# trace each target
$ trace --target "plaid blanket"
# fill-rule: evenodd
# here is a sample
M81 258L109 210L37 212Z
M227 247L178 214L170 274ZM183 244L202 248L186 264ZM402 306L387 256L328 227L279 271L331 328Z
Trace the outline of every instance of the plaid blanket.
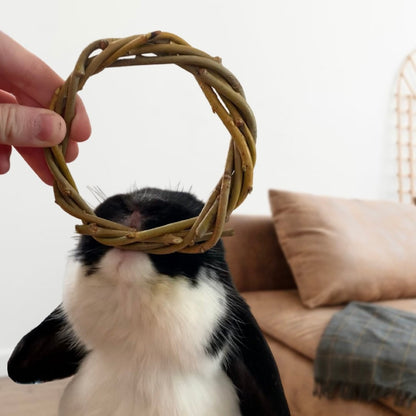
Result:
M337 396L347 399L365 400L370 401L389 396L394 396L396 405L409 406L416 397L416 314L366 303L358 302L352 302L334 316L328 325L321 339L314 364L315 390L316 395L331 398Z

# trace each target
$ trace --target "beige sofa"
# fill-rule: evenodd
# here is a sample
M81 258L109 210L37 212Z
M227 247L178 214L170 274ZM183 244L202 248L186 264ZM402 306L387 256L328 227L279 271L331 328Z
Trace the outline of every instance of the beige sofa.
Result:
M321 335L334 313L342 308L348 300L372 301L402 309L416 312L416 208L387 202L360 201L321 197L277 191L270 193L272 212L271 217L249 216L234 216L229 222L236 236L224 239L227 258L236 285L248 302L268 341L279 367L289 405L293 416L357 416L366 415L383 416L416 414L416 404L409 409L395 406L392 399L382 400L371 403L314 397L313 362Z

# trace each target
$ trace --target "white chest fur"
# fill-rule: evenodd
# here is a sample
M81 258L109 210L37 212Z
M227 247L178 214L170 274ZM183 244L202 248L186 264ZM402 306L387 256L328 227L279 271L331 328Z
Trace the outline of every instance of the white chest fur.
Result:
M220 318L224 313L224 292L222 286L201 272L196 287L183 277L169 277L158 274L145 254L110 250L101 261L99 271L90 276L85 276L85 269L76 263L69 265L67 283L64 298L64 308L76 332L82 341L91 351L61 399L60 416L215 416L239 416L238 399L232 383L221 369L221 357L211 357L207 355L205 349Z

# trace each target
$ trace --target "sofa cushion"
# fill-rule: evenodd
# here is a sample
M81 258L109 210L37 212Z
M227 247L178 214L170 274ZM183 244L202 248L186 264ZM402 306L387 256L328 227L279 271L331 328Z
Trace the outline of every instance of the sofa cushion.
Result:
M290 268L278 242L271 216L239 215L232 215L229 222L226 227L234 230L234 235L223 239L227 262L229 266L236 287L241 291L286 289L292 289L296 287Z
M304 306L296 290L279 291L244 292L243 295L250 307L262 331L268 336L281 342L310 359L314 359L319 342L322 335L332 316L344 306L319 307L312 310ZM416 313L416 299L399 299L386 301L376 302L378 304Z
M341 304L351 300L368 301L403 298L416 296L416 206L384 201L372 201L354 200L272 190L269 195L275 226L279 241L294 276L303 303L310 308L322 305L332 305Z
M324 330L334 313L341 309L341 306L331 307L326 307L311 309L306 308L302 303L297 290L281 290L273 291L244 292L243 295L250 307L262 331L270 337L276 339L310 359L314 358L317 347Z

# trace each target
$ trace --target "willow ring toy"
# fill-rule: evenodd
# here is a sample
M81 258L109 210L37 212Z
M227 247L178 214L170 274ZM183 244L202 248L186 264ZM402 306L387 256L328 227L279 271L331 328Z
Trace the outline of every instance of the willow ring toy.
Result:
M216 244L223 233L224 225L233 210L241 204L252 189L255 160L256 124L254 116L246 101L243 89L235 76L221 64L221 60L192 47L185 41L173 34L158 31L147 34L118 39L103 39L90 44L81 54L72 73L63 85L56 92L49 107L64 117L67 127L66 137L60 145L45 149L46 160L55 180L54 187L55 200L65 211L77 218L81 219L83 224L75 226L78 233L89 235L105 245L157 254L167 254L175 252L192 253L204 252ZM76 95L84 86L89 77L98 73L108 67L116 66L176 64L193 75L215 112L231 135L231 140L223 174L199 216L160 227L142 231L98 217L79 194L74 180L65 161L65 157L72 121L74 117Z

